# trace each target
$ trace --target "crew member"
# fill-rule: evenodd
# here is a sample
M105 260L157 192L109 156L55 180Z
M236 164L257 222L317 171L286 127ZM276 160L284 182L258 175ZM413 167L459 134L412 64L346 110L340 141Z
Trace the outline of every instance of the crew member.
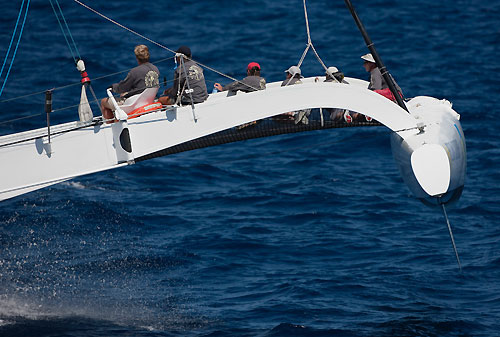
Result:
M180 46L176 52L176 59L177 67L174 72L174 82L173 86L165 90L163 94L164 96L159 97L159 101L164 105L171 105L178 102L182 105L188 105L192 103L197 104L205 101L208 96L203 70L196 62L192 60L192 54L190 48L186 46Z
M134 49L134 54L139 65L131 70L126 77L126 78L118 83L114 83L111 87L114 93L120 94L120 97L117 101L118 104L122 104L126 98L140 93L147 88L155 87L159 87L159 71L157 67L149 62L150 54L147 46L143 45L137 45ZM103 116L107 120L107 123L113 123L115 118L113 113L114 107L108 100L110 98L103 98L101 101L101 108Z
M261 70L260 65L256 62L250 62L247 67L247 76L240 81L236 81L229 84L223 87L220 83L215 83L214 86L218 91L236 91L240 90L244 92L250 92L258 90L263 90L266 86L266 82L264 78L260 76Z

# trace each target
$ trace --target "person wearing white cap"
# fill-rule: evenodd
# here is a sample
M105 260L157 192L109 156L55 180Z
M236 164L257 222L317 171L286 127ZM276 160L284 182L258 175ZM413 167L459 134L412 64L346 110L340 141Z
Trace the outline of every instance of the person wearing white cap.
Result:
M299 84L303 83L299 80L304 77L301 75L301 71L300 67L296 66L292 66L285 70L286 75L286 79L282 82L281 86L286 86L295 84Z
M333 82L335 78L336 82L342 83L342 82L344 78L344 74L340 71L339 71L337 67L335 67L331 66L333 67L328 67L325 73L326 78L324 82Z
M351 114L348 110L336 108L325 108L324 110L330 113L330 119L335 122L338 122L344 119L346 123L352 123L353 119L359 114L355 113ZM337 67L332 66L328 67L325 73L325 78L324 82L342 83L344 78L344 74L340 71L339 71Z
M285 70L286 75L286 79L282 82L281 87L298 84L302 84L301 78L303 78L300 67L296 66L292 66ZM300 122L304 124L308 124L308 117L311 113L311 109L303 109L305 110L300 110L283 114L284 116L288 116L290 119L294 119L296 125Z

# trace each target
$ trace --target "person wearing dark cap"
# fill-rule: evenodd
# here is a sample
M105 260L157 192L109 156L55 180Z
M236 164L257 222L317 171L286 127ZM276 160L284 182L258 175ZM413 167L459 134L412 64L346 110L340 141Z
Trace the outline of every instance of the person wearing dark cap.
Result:
M147 46L143 45L136 45L134 51L138 65L138 66L130 70L125 79L117 83L112 84L111 88L114 93L120 94L120 99L116 101L120 105L129 97L140 93L147 88L154 87L159 87L159 71L157 67L149 62L150 54ZM101 108L103 116L107 120L107 123L113 123L114 117L115 119L113 112L114 108L111 103L108 102L108 98L103 98L101 101Z
M190 48L186 46L182 46L177 49L175 58L178 66L177 66L174 72L174 85L164 91L163 96L159 97L159 101L164 105L171 105L177 103L184 105L195 104L203 102L207 99L208 93L202 68L195 62L191 58L192 56Z
M236 91L240 90L244 92L249 92L266 89L266 82L264 78L260 76L261 69L260 65L256 62L250 62L247 67L247 76L240 81L236 81L229 84L223 87L220 83L215 83L214 86L218 91Z

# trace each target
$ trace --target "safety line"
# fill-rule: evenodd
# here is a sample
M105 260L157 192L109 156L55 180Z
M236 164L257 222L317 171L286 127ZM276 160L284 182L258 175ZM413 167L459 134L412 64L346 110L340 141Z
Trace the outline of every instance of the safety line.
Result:
M0 101L0 103L4 103L24 98L41 94L43 94L47 91L45 90L37 92L11 98L3 100ZM91 80L94 81L117 75L123 73L130 71L130 70L134 68L128 68L128 69L94 78ZM80 80L79 82L72 83L62 86L54 88L53 91L59 90L78 85L82 85L81 84ZM158 61L152 62L150 63L155 64L156 64L167 61L173 58L174 57L168 57L170 58L165 58ZM167 80L168 83L174 81L172 80Z

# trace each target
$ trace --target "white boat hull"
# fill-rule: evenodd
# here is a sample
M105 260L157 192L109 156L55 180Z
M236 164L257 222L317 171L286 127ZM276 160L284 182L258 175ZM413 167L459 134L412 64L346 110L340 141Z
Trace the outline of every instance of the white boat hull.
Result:
M302 109L319 108L340 108L359 112L380 122L394 132L403 142L394 141L395 157L407 184L413 186L414 182L411 177L407 179L409 155L418 148L424 137L419 136L418 123L426 121L408 113L397 105L378 94L366 89L367 81L346 78L351 84L315 82L313 78L304 79L304 84L279 88L279 83L271 83L266 90L227 97L227 92L212 94L206 102L195 105L194 111L188 106L165 109L136 118L112 124L103 124L97 118L89 126L79 126L77 122L51 127L51 142L49 146L46 128L0 137L0 153L1 167L0 200L10 198L75 177L131 164L137 159L171 147L246 123ZM463 181L464 170L457 170L453 164L453 183L449 186L457 188ZM465 151L461 157L455 156L465 145L464 141L450 160L465 160ZM426 131L434 142L447 142L446 138L441 138ZM418 188L409 187L418 198L424 197ZM453 121L447 120L461 130L458 120ZM413 110L419 112L423 108L415 106Z

